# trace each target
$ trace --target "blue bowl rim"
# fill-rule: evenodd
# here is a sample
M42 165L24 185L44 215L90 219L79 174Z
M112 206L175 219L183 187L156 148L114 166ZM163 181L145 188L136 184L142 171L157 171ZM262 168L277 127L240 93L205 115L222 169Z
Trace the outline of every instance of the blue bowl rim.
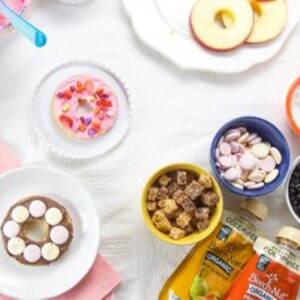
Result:
M210 160L211 166L215 175L217 179L222 185L235 194L246 197L256 197L263 196L270 193L279 187L286 177L290 168L291 158L289 145L286 139L280 129L268 120L259 117L253 116L243 116L231 120L222 125L216 133L212 141L210 149ZM287 167L284 171L283 175L278 180L274 182L273 186L268 189L261 191L261 189L251 190L242 190L238 189L231 185L224 179L220 175L219 171L215 165L215 147L219 139L226 129L225 129L230 123L239 122L247 122L247 118L248 119L258 120L266 124L271 127L281 136L284 146L287 150L286 163L287 161Z

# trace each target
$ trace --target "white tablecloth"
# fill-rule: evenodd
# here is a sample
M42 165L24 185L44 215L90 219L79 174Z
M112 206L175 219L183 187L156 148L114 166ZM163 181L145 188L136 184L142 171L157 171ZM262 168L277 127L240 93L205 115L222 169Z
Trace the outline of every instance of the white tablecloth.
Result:
M66 6L53 0L32 0L33 4L30 20L38 25L48 34L49 42L46 48L36 49L17 34L0 45L0 136L26 164L40 163L63 169L79 179L93 195L102 223L102 241L100 251L123 277L123 283L115 293L116 299L155 300L164 281L180 261L189 247L178 247L167 245L155 238L145 227L140 216L140 196L144 182L158 167L172 162L187 161L209 168L209 146L214 133L222 124L232 118L244 115L256 115L272 121L284 132L290 143L293 157L300 152L300 140L289 130L285 117L284 101L289 85L300 72L300 27L292 35L285 47L277 57L240 75L220 75L181 71L140 43L132 31L120 0L96 0L86 5L77 7ZM87 162L75 162L55 157L38 144L31 131L28 120L28 107L32 92L42 75L55 65L74 58L92 59L106 64L117 71L127 83L133 95L134 115L132 127L125 141L116 149L103 157ZM283 225L296 225L286 206L283 187L263 199L269 204L270 216L263 226L271 236ZM225 193L226 206L236 206L238 200Z

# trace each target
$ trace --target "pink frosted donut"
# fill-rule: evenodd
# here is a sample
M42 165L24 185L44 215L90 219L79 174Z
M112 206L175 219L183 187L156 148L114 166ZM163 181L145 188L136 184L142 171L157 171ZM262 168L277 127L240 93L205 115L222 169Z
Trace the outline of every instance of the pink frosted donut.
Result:
M114 93L106 83L99 79L88 75L78 75L67 79L59 85L54 95L52 103L52 112L54 120L62 131L70 137L80 140L88 140L96 138L108 132L114 125L118 116L118 102L116 94Z

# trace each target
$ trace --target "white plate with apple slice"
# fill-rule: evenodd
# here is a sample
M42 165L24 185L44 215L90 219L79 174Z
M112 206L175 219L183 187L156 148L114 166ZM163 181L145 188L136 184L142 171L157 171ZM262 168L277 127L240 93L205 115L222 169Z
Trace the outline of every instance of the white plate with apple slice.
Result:
M182 69L208 71L222 73L236 73L244 71L255 65L266 61L275 56L284 45L298 23L300 19L300 0L289 0L287 3L287 20L283 31L274 39L268 42L262 43L250 44L246 43L241 47L229 52L217 52L211 51L199 45L193 37L190 27L190 16L192 9L197 1L192 0L123 0L124 7L131 21L133 29L137 35L145 44L154 49ZM275 2L280 0L271 0L267 3ZM256 31L264 33L265 29ZM280 18L282 16L276 16L274 19ZM270 30L275 27L270 26ZM261 3L265 2L260 0Z

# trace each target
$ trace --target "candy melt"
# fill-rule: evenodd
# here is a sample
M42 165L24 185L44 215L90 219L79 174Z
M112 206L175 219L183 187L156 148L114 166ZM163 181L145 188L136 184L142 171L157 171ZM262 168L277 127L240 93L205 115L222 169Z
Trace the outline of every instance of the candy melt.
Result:
M282 156L278 149L274 147L267 141L263 141L263 138L256 133L250 133L244 127L228 130L220 139L215 150L216 165L220 171L220 175L236 188L241 190L246 189L257 189L262 188L265 184L269 184L277 178L279 171L276 167L282 162Z
M7 248L10 254L15 255L21 255L24 251L26 245L25 244L24 240L20 238L16 237L15 237L11 239L10 239L7 244Z
M60 254L60 250L58 246L53 243L46 243L42 248L42 256L45 260L49 261L53 261L58 258L59 254Z
M19 224L15 222L10 220L5 223L3 227L3 232L6 237L11 238L15 237L19 234L20 230L20 228Z
M67 229L63 226L57 226L53 228L50 233L50 237L53 242L59 245L63 244L67 241L69 237L69 233Z
M63 217L62 212L57 208L53 207L53 208L48 209L45 215L45 219L47 223L53 226L59 224L61 221Z
M24 256L25 260L29 262L30 263L34 263L40 260L41 256L41 250L39 246L33 244L28 246L27 246L24 251Z
M46 207L45 203L40 200L36 200L32 201L29 207L30 214L34 217L38 218L42 217L45 213L46 211Z
M18 206L14 208L12 212L12 219L17 222L19 223L23 223L24 222L28 219L29 215L29 212L27 208L23 206Z

